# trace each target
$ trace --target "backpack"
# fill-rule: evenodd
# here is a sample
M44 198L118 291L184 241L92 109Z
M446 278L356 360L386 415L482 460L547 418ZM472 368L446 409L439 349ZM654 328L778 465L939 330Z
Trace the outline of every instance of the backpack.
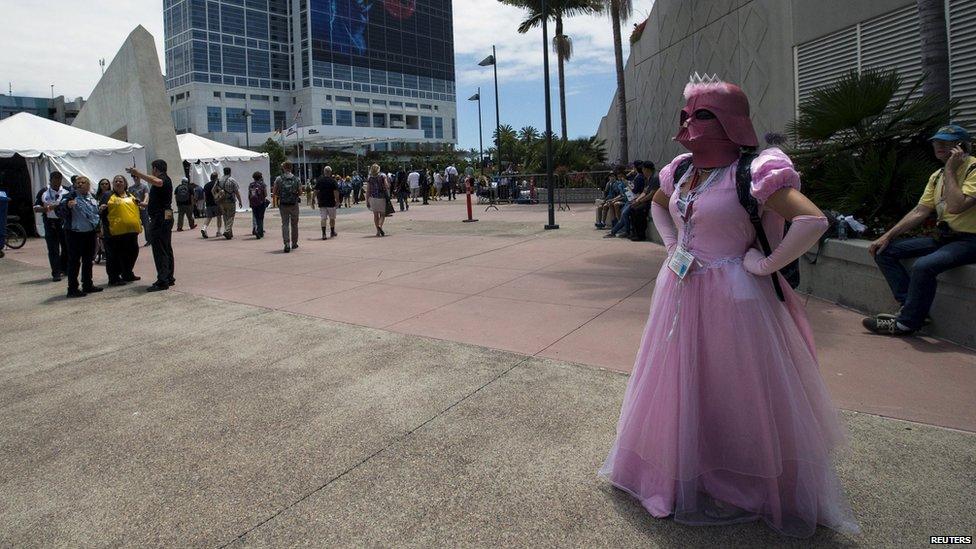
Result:
M279 203L283 205L294 205L298 203L301 185L297 178L293 175L281 175L278 180L277 191L279 199Z
M255 181L250 184L249 189L249 203L252 208L260 207L266 202L266 189L264 183Z
M233 195L227 190L226 185L230 178L230 176L225 176L215 184L212 190L212 193L216 202L220 202L228 200L233 200Z
M768 257L772 251L766 234L761 222L758 201L750 193L752 178L751 165L757 154L752 151L741 154L736 173L736 190L740 205L746 210L755 231L757 239L764 254ZM778 272L794 289L798 287L800 282L799 261L795 260L783 268ZM677 184L690 167L693 158L689 157L681 161L674 171L674 182ZM785 299L778 277L772 276L772 281L777 297L782 303ZM788 230L788 222L785 229Z
M192 194L190 190L189 185L185 183L181 183L181 184L177 186L174 193L176 202L179 205L186 205L190 204Z

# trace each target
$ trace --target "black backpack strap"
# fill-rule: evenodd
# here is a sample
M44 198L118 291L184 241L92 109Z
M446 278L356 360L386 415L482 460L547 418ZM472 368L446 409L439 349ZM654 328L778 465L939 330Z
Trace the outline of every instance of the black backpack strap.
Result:
M677 192L681 178L683 177L690 167L692 162L692 157L688 155L688 157L680 161L676 167L673 173L673 179L672 186Z
M766 234L762 225L759 204L757 200L750 194L752 179L751 164L757 155L751 152L741 154L736 173L736 188L739 201L749 216L764 256L769 256L772 251ZM777 297L782 303L786 300L777 273L773 273L771 277Z

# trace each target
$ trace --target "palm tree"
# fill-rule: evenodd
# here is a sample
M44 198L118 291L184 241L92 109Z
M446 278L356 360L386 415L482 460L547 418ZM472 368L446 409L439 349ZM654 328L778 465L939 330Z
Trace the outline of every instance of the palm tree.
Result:
M566 140L568 136L565 91L565 80L564 65L572 56L573 51L571 38L563 33L563 18L585 14L590 14L601 11L603 7L603 0L548 0L547 5L547 11L546 18L555 21L555 35L552 40L552 46L557 58L558 66L559 98L562 139ZM530 16L518 26L518 33L525 33L542 22L542 2L538 0L499 0L504 3L529 10Z
M949 57L945 15L945 0L916 0L921 40L921 54L923 69L927 75L922 87L923 94L939 99L946 104L945 113L947 117L949 113L948 102L950 95Z
M613 29L614 49L616 66L617 88L616 96L618 120L618 137L620 149L618 163L625 164L629 163L628 142L628 131L626 105L624 70L624 62L622 50L621 23L631 16L633 9L633 0L603 0L605 6L609 12Z
M519 130L518 135L518 139L523 142L530 143L534 141L539 138L540 134L538 130L532 126L525 126Z

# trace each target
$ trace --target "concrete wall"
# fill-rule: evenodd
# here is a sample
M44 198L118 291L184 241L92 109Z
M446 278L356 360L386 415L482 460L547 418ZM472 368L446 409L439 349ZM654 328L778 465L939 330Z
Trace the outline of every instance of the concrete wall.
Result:
M910 4L913 0L705 0L656 0L641 38L632 48L625 67L630 159L650 159L662 165L683 150L671 139L677 132L678 114L684 103L682 91L691 73L716 73L723 79L740 85L750 97L753 123L760 138L767 132L782 132L795 113L793 46ZM615 98L598 128L597 136L607 141L608 159L620 157Z
M131 32L100 80L73 125L77 127L144 146L148 161L158 158L166 159L171 177L178 176L182 173L182 164L171 114L153 37L145 28L139 26Z

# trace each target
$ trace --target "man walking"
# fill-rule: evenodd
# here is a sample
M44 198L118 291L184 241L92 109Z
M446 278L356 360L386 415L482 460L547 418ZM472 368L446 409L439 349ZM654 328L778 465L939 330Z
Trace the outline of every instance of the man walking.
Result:
M410 193L410 202L419 202L420 182L420 173L414 168L407 176L407 180Z
M42 214L43 223L50 267L53 281L60 281L67 272L68 258L67 244L64 226L58 212L62 200L69 192L62 186L63 176L59 171L53 171L49 176L49 186L38 192L34 204L34 211Z
M231 167L223 167L223 176L213 189L214 197L221 211L224 224L224 231L223 236L228 240L233 239L233 228L237 205L243 207L242 199L239 190L239 186L237 182L231 175Z
M358 171L354 171L351 181L353 190L353 198L354 204L358 204L362 198L363 184L363 180Z
M332 168L326 165L323 169L323 174L316 182L316 191L321 220L322 240L327 240L330 233L332 237L338 236L335 229L337 207L340 200L340 194L339 187L332 175Z
M445 184L447 185L446 194L449 200L455 200L456 198L457 187L459 182L459 174L457 169L453 164L446 167L445 174L446 179Z
M422 205L428 205L429 203L430 183L429 170L423 168L419 175L419 179L420 192L422 196Z
M917 206L907 214L891 229L871 244L868 249L875 259L888 283L895 298L902 306L896 314L884 314L863 319L862 323L870 331L886 335L910 335L928 323L928 313L936 295L937 277L940 273L962 265L976 263L976 194L976 161L971 154L970 134L958 125L949 125L941 128L931 139L936 157L945 165L931 175ZM894 238L921 225L934 211L937 219L937 236L910 238L893 242ZM908 258L917 258L910 271L903 266L901 261Z
M292 172L293 165L289 160L281 164L283 173L277 177L273 185L272 194L278 201L281 220L281 228L284 245L284 252L288 253L293 249L298 249L299 200L300 202L301 182Z
M193 211L193 205L194 195L193 190L187 178L183 177L180 184L174 189L174 195L178 213L177 224L177 232L183 232L184 216L188 221L190 231L196 228Z
M174 273L175 269L174 255L171 243L171 234L173 226L173 213L172 209L173 195L173 187L171 179L167 174L167 163L161 159L156 159L151 164L152 175L142 173L134 167L125 169L129 174L138 180L147 182L151 187L148 193L148 201L146 209L149 219L148 232L158 279L146 290L152 292L166 290L175 283Z
M101 221L98 203L90 194L90 180L84 176L79 176L75 181L74 190L64 197L62 204L65 219L68 245L68 283L67 298L85 297L88 293L99 292L103 290L93 284L93 265L97 234ZM79 270L81 275L81 285L79 288Z

